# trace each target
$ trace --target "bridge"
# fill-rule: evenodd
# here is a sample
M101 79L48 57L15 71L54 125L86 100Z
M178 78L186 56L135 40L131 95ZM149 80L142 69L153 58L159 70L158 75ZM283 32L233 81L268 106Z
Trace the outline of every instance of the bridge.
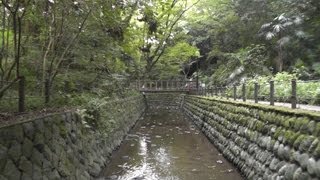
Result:
M131 83L130 87L137 90L141 92L178 92L193 93L200 89L199 85L198 85L197 81L191 81L171 80L146 80L142 81L138 80Z

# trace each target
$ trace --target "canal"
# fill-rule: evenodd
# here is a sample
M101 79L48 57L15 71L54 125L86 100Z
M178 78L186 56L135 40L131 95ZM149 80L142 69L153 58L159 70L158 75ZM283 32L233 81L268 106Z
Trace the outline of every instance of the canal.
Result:
M114 152L108 165L101 173L100 179L123 180L223 180L240 180L244 179L233 165L229 163L209 141L180 111L161 110L153 113L147 113L143 119L138 121L134 128L130 132L118 150Z

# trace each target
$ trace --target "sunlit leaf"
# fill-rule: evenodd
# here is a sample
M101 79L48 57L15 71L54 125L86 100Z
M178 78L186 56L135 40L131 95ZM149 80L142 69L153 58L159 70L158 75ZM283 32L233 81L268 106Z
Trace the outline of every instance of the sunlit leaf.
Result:
M266 40L271 40L275 35L275 34L271 32L267 32L266 35Z
M270 27L272 25L271 21L270 23L263 24L261 27L261 29L265 29Z
M273 30L275 33L279 33L283 28L284 27L280 24L277 24L273 26Z

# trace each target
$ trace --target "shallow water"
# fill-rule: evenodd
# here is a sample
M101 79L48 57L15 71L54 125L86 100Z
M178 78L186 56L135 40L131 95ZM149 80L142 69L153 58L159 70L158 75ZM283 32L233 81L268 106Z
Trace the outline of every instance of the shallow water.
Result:
M102 171L100 179L106 179L129 180L133 179L140 180L230 180L238 180L243 179L234 166L229 163L197 128L183 116L182 112L159 111L156 113L147 113L144 119L140 120L132 130L118 150L112 154L111 160L107 167Z

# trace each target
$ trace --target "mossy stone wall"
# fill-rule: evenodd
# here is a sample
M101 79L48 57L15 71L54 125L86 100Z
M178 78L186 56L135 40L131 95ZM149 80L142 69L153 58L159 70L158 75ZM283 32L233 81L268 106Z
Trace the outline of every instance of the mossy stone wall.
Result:
M172 109L176 109L180 108L183 102L184 98L185 95L178 92L177 93L173 92L168 93L162 93L156 92L158 93L154 93L150 92L152 93L145 93L145 96L148 108L154 109L163 108Z
M89 125L75 112L67 112L54 114L39 118L0 128L0 180L20 180L53 179L58 180L62 179L75 180L84 180L93 179L98 176L103 166L105 166L113 150L120 145L123 138L143 113L145 108L144 100L142 96L137 96L111 102L120 105L126 108L119 109L115 112L111 112L113 121L121 122L121 127L111 130L109 129L105 134L103 129L97 129ZM108 121L111 119L102 119Z
M297 180L320 179L320 115L315 113L309 113L304 111L242 103L215 98L211 98L195 96L186 96L183 107L185 112L201 129L223 154L226 157L237 166L242 173L249 179L278 179Z

